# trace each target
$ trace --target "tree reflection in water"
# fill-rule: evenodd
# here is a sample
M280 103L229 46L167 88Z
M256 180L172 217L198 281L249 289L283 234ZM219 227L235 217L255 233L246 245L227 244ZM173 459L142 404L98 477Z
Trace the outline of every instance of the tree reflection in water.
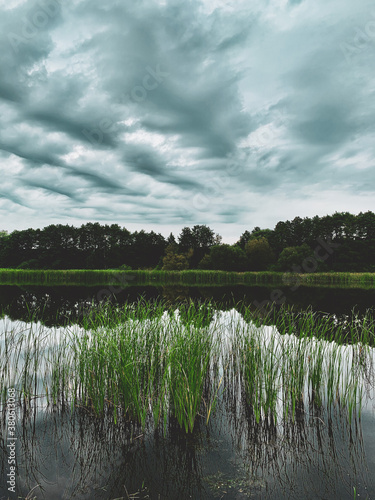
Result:
M107 301L119 305L136 302L143 296L146 301L161 300L171 306L209 300L220 310L228 310L239 305L251 306L255 309L254 302L258 303L269 302L270 294L273 289L268 287L230 286L193 287L179 286L132 286L117 289L117 293L111 293L103 287L58 286L53 287L35 286L26 286L21 288L16 286L0 286L0 301L2 312L14 320L28 321L31 313L38 314L38 319L48 326L57 326L69 323L79 323L82 315L89 308ZM311 306L314 311L324 311L344 320L346 315L350 315L354 306L360 314L364 314L367 309L374 308L375 300L375 289L370 290L329 288L319 287L301 287L294 293L289 287L281 287L283 293L287 298L287 304L303 310Z

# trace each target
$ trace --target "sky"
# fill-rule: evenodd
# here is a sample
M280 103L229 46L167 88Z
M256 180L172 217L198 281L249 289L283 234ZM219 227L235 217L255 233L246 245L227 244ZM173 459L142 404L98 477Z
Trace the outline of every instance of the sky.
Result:
M375 3L364 0L136 0L0 0L0 230L41 228L53 223L79 226L87 222L118 224L132 231L144 229L177 236L183 227L204 223L223 236L223 242L234 243L244 231L257 226L272 229L278 221L345 211L355 214L375 209Z

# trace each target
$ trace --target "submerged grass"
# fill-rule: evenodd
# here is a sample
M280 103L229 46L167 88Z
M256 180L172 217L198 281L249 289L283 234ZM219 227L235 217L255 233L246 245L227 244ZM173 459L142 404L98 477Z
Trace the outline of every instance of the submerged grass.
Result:
M374 321L370 312L363 318L353 317L344 325L335 323L335 318L318 315L312 311L296 312L291 308L283 308L260 317L246 307L243 311L216 312L210 303L181 305L179 310L168 309L163 303L140 301L136 304L100 307L84 317L83 328L73 327L50 330L35 322L4 325L4 332L0 340L0 373L2 406L5 407L9 387L16 389L19 402L27 409L33 404L82 406L100 417L111 412L115 421L124 420L145 427L151 425L155 429L174 421L188 433L193 431L197 419L203 418L208 422L216 404L222 395L230 393L236 405L245 405L258 423L262 420L294 419L311 407L331 409L338 405L347 409L350 418L360 412L366 385L374 388L374 355L370 345L374 344Z

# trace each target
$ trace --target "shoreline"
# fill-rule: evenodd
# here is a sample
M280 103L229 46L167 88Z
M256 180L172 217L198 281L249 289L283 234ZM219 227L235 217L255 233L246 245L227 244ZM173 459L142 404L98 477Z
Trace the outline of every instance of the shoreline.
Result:
M174 271L146 270L123 271L118 269L108 270L34 270L0 269L0 285L58 285L62 286L107 285L126 287L140 285L190 285L195 286L204 285L208 286L225 285L250 285L309 286L331 286L375 288L375 273L328 272L320 273L295 273L266 271L262 272L236 272L197 270Z

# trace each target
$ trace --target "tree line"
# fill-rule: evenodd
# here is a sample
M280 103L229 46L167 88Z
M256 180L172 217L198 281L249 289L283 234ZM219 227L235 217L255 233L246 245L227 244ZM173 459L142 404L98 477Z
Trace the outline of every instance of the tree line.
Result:
M296 217L291 221L281 221L272 229L253 228L244 232L234 245L222 244L222 238L206 225L197 225L183 228L177 238L171 233L167 239L159 233L142 231L131 232L117 224L107 225L88 223L78 227L66 225L50 225L42 229L31 229L0 233L0 268L39 269L162 269L167 270L206 269L230 271L285 271L308 272L312 269L306 263L315 262L313 271L326 271L375 272L375 214L370 211L356 215L344 211L322 217L304 218ZM330 249L324 258L317 250L322 245Z

